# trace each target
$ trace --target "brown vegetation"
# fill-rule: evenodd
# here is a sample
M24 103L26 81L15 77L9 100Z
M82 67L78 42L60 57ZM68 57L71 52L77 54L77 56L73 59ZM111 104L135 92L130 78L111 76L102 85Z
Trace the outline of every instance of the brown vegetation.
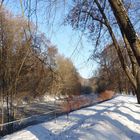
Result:
M106 91L101 92L99 96L98 100L101 101L107 100L113 98L114 94L115 95L114 91L108 90L104 90Z
M29 103L37 98L41 97L45 94L54 94L58 96L63 95L71 96L73 94L79 94L80 90L79 76L74 66L70 60L64 57L59 55L57 50L55 46L41 33L35 32L35 28L32 23L28 22L27 20L22 17L12 16L9 12L4 9L0 9L0 25L1 29L0 34L0 67L1 65L0 74L0 92L1 114L2 114L0 118L2 123L12 121L16 119L16 115L18 106L22 101Z

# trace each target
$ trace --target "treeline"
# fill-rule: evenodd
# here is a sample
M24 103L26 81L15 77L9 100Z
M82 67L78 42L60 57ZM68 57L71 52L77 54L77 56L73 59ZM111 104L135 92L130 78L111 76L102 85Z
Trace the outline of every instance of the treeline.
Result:
M135 90L131 83L130 82L123 69L121 66L120 62L114 47L113 44L108 44L110 45L107 45L100 55L99 60L99 67L97 72L96 73L90 80L94 88L94 91L98 93L100 93L106 90L112 90L116 92L117 93L131 94L135 95ZM132 67L130 59L127 54L127 50L122 41L120 41L121 50L122 52L126 62L130 69L131 68L132 70Z
M33 23L29 23L25 18L18 16L14 16L6 10L1 8L0 15L0 99L1 115L0 119L1 124L15 120L16 109L21 101L25 101L28 102L44 95L45 94L65 95L70 96L74 94L79 94L80 90L79 76L73 64L69 59L64 57L59 54L57 48L46 38L44 34L37 31ZM3 129L1 126L1 130Z

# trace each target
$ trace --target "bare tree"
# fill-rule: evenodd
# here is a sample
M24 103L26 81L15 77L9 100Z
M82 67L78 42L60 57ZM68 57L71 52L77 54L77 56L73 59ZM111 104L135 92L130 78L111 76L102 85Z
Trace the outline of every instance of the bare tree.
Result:
M109 2L111 6L112 9L117 21L119 26L124 33L127 39L134 54L136 58L139 65L140 67L140 39L139 39L137 34L130 19L124 6L122 2L122 0L115 1L111 0L109 0Z
M104 36L102 35L107 35L105 31L108 30L108 34L111 38L113 42L115 48L122 67L124 71L134 88L137 94L138 103L140 103L140 99L138 90L140 89L138 87L139 83L137 79L137 76L133 75L132 71L131 73L131 67L130 69L126 62L126 61L119 44L114 31L113 32L114 27L109 20L110 17L109 16L107 12L106 5L106 1L100 1L96 0L92 1L88 0L90 1L75 1L75 5L70 12L67 19L68 23L70 23L73 27L74 28L78 28L82 30L82 31L86 31L89 35L90 33L90 38L94 38L93 37L96 39L95 46L95 53L98 48L97 49L97 45L99 47L101 41L103 40L100 38ZM130 53L131 50L126 40L124 40L124 41L127 46L127 48L129 47L129 49L126 50L128 51L128 55L133 62L135 61L136 57L133 53ZM140 68L136 67L138 68L135 67L135 71L139 71L138 69ZM112 17L113 19L113 15L109 15ZM125 39L126 38L124 36L123 39ZM131 59L134 58L133 60ZM134 63L131 65L133 65ZM106 39L106 36L105 37Z

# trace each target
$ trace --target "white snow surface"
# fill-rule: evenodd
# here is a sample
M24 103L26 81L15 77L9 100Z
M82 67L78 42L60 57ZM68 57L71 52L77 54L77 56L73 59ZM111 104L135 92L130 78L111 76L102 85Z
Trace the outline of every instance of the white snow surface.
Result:
M8 135L2 138L4 140L140 140L140 105L137 104L136 98L137 97L120 95L115 98L111 100L89 107L78 110L70 113L68 117L65 115L59 117L55 120L53 120L36 125L30 126L18 132L16 132L10 135Z

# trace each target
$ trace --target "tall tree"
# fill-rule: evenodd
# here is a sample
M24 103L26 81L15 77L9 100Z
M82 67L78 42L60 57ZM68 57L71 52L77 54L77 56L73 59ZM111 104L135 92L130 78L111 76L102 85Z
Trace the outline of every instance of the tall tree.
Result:
M125 45L129 46L130 44L131 49L128 50L132 50L139 66L137 69L135 67L135 71L136 71L134 76L136 77L136 84L135 91L137 95L138 101L139 104L140 102L140 40L137 34L129 17L124 6L122 1L120 0L115 1L111 0L109 0L109 2L110 4L117 21L120 28L122 34L124 38L124 42L129 42ZM130 56L133 56L132 52Z
M91 1L93 0L86 1L80 0L82 1L76 1L74 2L75 4L69 14L67 20L73 27L73 28L77 28L83 30L81 31L86 31L86 33L90 34L90 38L95 39L96 39L95 48L95 53L101 44L99 42L103 41L101 37L108 34L104 34L107 32L103 32L107 29L110 37L111 37L112 40L120 61L122 67L124 71L134 88L137 94L138 103L140 103L139 84L139 80L137 80L139 76L134 75L133 71L132 73L131 71L131 67L128 66L119 44L116 36L116 32L113 31L114 27L111 21L109 21L110 17L113 18L113 15L109 15L107 10L110 8L107 6L106 5L106 1L101 1L97 0ZM135 59L136 56L132 53L130 53L131 49L130 48L126 50L129 50L128 55L132 61L130 62L134 62L136 58ZM127 46L127 48L129 47L127 42L127 41L124 36L123 38L125 39L124 41ZM139 68L135 67L135 71L139 71ZM117 30L119 29L114 28ZM106 35L105 38L107 37Z
M133 51L139 65L140 67L140 39L139 39L137 34L129 17L122 1L123 0L116 0L118 1L110 0L109 1L109 2L111 6L112 9L117 21L119 26L120 26L121 29L124 33L131 47L131 48Z

